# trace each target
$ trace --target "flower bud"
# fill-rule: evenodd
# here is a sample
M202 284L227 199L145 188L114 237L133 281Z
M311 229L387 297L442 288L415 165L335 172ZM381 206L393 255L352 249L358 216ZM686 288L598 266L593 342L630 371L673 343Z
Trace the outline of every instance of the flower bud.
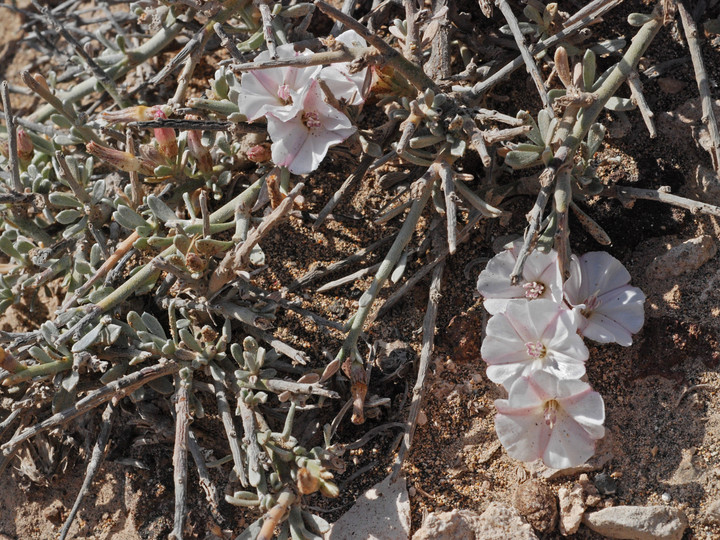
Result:
M169 161L174 161L178 154L178 146L174 129L169 128L155 128L154 133L158 146L158 150L161 155ZM154 117L158 120L167 119L166 114L159 108L154 111Z
M212 172L213 164L212 156L207 148L201 143L201 131L197 130L190 130L187 135L188 146L190 153L195 159L199 170L204 174L208 174Z
M298 470L297 477L297 483L298 489L302 494L307 495L314 493L320 488L320 479L314 475L306 468L303 467Z
M140 160L130 153L121 151L116 149L100 145L94 142L90 142L86 146L87 151L92 155L120 170L127 172L141 172L143 168Z
M19 158L22 163L26 163L31 161L34 153L34 146L30 138L23 128L18 128L17 133L17 149Z
M320 483L320 492L325 496L331 498L335 498L339 496L339 489L335 483L321 480Z
M156 106L152 107L142 106L134 106L114 111L106 111L102 113L102 117L110 124L125 124L130 122L147 121L152 121L155 117L155 113L160 109Z
M269 161L271 158L271 151L270 147L266 144L260 144L252 147L248 150L246 154L248 159L253 162L258 163L263 163Z

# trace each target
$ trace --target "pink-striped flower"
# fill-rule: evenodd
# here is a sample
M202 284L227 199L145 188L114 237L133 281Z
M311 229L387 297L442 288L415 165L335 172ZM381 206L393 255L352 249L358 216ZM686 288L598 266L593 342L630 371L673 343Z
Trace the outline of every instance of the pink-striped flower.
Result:
M489 379L509 389L516 380L524 376L533 376L539 372L546 372L559 379L578 379L585 374L585 363L590 353L577 332L577 314L560 304L544 299L530 302L522 301L513 301L508 303L504 312L494 315L487 324L486 335L481 347L481 355L488 365L487 374Z
M321 65L301 68L293 67L282 67L248 71L242 74L238 103L239 110L249 121L253 121L272 113L275 118L283 121L292 119L297 113L298 109L297 102L299 97L320 72ZM312 54L311 51L296 52L293 44L285 44L276 48L278 59L283 59ZM255 56L254 63L258 63L270 60L270 54L267 50Z
M276 165L287 167L293 174L306 174L318 168L330 147L343 141L355 132L355 128L344 114L325 102L318 81L313 80L297 102L299 106L292 118L284 120L273 112L267 115L268 132L272 141L272 159Z
M595 443L604 436L605 411L602 397L586 383L578 380L560 380L545 373L539 373L532 377L520 377L511 387L508 400L495 400L496 409L495 426L497 435L510 457L526 462L542 459L546 466L556 469L562 469L578 466L586 462L595 453Z
M580 312L578 327L582 335L600 343L615 342L624 346L632 345L632 334L637 332L642 328L644 321L644 308L645 296L640 289L630 286L630 274L620 262L606 252L589 252L579 258L572 256L570 276L565 285L565 297L568 303Z
M558 303L562 301L562 277L559 270L557 255L555 251L545 253L535 250L528 257L524 265L520 283L513 285L510 280L510 276L516 261L522 242L515 242L512 247L498 254L489 261L486 267L479 275L477 287L484 299L484 307L491 314L502 312L511 300L522 299L530 300L545 299L551 299Z

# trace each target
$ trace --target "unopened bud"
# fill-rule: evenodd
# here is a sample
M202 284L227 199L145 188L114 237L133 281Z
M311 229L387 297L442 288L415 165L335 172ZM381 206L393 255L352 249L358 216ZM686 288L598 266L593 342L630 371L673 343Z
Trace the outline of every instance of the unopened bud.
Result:
M307 495L314 493L320 488L320 479L314 475L305 467L298 468L297 479L297 483L298 489L302 494Z
M102 113L102 117L110 124L125 124L131 122L146 121L150 121L155 118L155 114L159 109L158 107L134 106L114 111L106 111Z
M50 93L50 89L45 78L42 74L38 73L36 73L32 75L33 79L40 85L49 93Z
M127 172L141 172L142 165L139 159L130 153L97 144L95 142L91 142L86 145L87 151L92 155L120 170Z
M194 253L190 252L185 255L185 265L191 272L196 273L202 272L206 267L207 263L203 258Z
M271 158L271 151L270 147L266 144L260 144L252 147L248 150L246 154L248 159L253 162L258 163L263 163L269 161Z
M339 496L339 489L335 483L327 481L322 481L321 479L320 484L320 492L325 496L331 498L335 498Z
M178 154L178 146L175 131L170 128L155 128L154 131L155 139L157 142L159 153L168 161L174 161ZM154 112L155 119L160 120L167 119L167 117L161 109L156 109Z
M554 57L555 67L557 73L561 81L566 88L570 88L573 84L573 82L570 70L567 51L564 47L557 47Z
M204 174L208 174L212 172L213 164L212 156L207 148L201 143L201 131L197 130L190 130L187 135L188 147L191 155L195 158L199 170Z
M18 128L17 133L17 146L18 156L21 162L26 163L31 161L34 153L34 146L30 138L23 128Z

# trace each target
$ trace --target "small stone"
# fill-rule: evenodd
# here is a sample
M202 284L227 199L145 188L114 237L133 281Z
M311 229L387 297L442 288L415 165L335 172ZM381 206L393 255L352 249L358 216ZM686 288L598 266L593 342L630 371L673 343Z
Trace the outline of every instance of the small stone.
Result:
M620 539L645 540L681 540L683 533L688 525L688 520L683 512L675 508L664 506L615 506L585 515L583 521L592 530L606 537Z
M525 522L515 508L510 506L498 503L492 503L481 516L481 527L475 530L475 538L481 539L500 538L510 538L518 540L538 540L530 525Z
M65 509L61 501L55 500L47 507L42 511L43 517L44 517L53 524L58 525L63 522L63 513Z
M666 503L669 503L672 499L671 495L668 493L666 492L661 495L661 499Z
M595 486L602 495L614 495L617 491L617 484L615 480L608 474L603 471L595 476L594 481Z
M433 512L426 516L421 526L413 536L413 540L440 540L442 539L475 540L474 526L479 526L480 515L475 512L464 510L453 510L449 512Z
M711 525L716 525L720 524L720 500L715 500L709 505L704 514L704 523Z
M711 235L701 235L673 247L665 253L656 257L650 264L646 272L648 278L657 280L675 277L699 268L709 260L714 257L717 252L717 247Z
M578 484L582 487L583 492L583 496L586 507L590 507L598 505L601 501L601 497L597 488L589 479L587 474L581 474L578 480Z
M658 86L660 87L661 91L667 94L675 94L681 91L687 84L677 79L665 77L661 77L657 79Z
M560 509L560 531L563 536L567 536L576 533L580 526L586 507L583 498L583 493L582 486L576 483L571 491L564 487L559 489L558 494Z
M524 518L538 531L543 533L547 533L551 531L556 527L558 516L557 502L554 494L550 487L542 481L535 479L531 479L527 481L519 484L515 491L513 498L513 505Z

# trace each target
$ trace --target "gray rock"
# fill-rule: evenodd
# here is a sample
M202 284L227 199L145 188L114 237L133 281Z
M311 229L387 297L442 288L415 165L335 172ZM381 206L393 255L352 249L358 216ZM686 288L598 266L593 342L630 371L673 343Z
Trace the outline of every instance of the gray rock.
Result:
M680 540L688 524L687 518L683 512L675 508L664 506L617 506L608 508L595 512L585 514L583 522L594 531L609 538L637 540Z
M412 540L505 540L509 539L518 540L538 540L530 525L525 522L513 507L497 503L492 503L482 515L466 510L454 510L450 512L428 514L421 527L415 534Z
M405 479L400 477L393 484L389 477L374 486L359 498L353 507L331 526L330 531L325 535L325 540L407 540L410 535L410 504Z
M555 529L558 517L557 501L552 489L542 481L535 479L530 479L518 485L514 493L513 500L513 506L518 510L519 514L525 518L535 530L543 533L547 533Z
M595 476L594 481L595 486L601 494L606 495L614 495L617 491L617 484L615 480L608 474L603 471Z
M650 264L646 272L648 278L657 280L675 277L699 268L709 260L714 257L717 252L717 247L711 235L701 235L673 247L668 251L656 257Z

